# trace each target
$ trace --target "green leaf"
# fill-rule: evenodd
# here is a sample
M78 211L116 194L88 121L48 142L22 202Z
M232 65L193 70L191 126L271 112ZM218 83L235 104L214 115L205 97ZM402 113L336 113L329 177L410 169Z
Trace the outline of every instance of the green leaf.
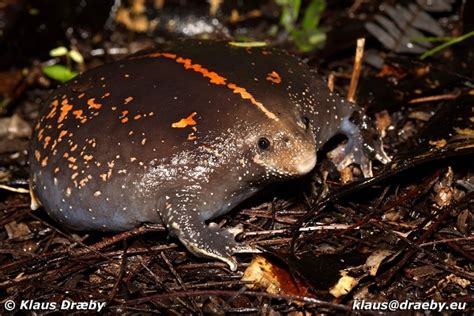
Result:
M71 70L65 66L63 65L58 64L54 65L48 66L42 68L44 74L50 78L61 82L65 82L72 79L73 78L79 73L76 72Z
M410 40L414 42L421 42L419 43L428 42L446 42L451 40L455 37L414 37L410 39Z
M228 42L229 45L239 47L262 47L267 45L267 43L262 41L251 41L247 42L239 41L241 42L234 41L230 41L232 42Z
M465 40L470 37L474 36L474 31L470 32L458 37L456 37L426 52L420 56L421 61L422 60L437 53L442 50L450 46Z
M307 52L312 50L324 43L326 36L323 30L318 27L323 13L326 8L326 0L316 0L304 1L309 4L304 8L304 15L301 8L302 0L275 0L277 4L281 6L281 11L280 24L292 37L293 41L300 51ZM299 15L302 15L302 19L298 21Z
M68 54L70 58L74 61L79 64L82 64L84 61L84 59L81 53L78 51L74 49L71 49Z
M55 48L50 51L49 54L52 57L57 57L64 56L68 53L68 49L66 47L62 46Z
M322 14L326 8L326 4L325 0L312 0L311 2L306 9L303 18L302 24L302 28L305 30L311 30L316 29L319 24Z
M320 29L315 30L311 31L298 30L294 30L291 34L294 42L300 51L304 52L308 52L313 50L318 47L322 46L326 39L326 35L324 31Z
M288 0L286 1L279 1L278 4L280 4L282 8L282 10L280 20L280 24L284 27L286 31L291 32L295 27L298 17L301 4L301 0Z
M290 1L290 8L292 9L292 13L293 21L297 22L296 21L298 18L301 5L301 0L294 0Z

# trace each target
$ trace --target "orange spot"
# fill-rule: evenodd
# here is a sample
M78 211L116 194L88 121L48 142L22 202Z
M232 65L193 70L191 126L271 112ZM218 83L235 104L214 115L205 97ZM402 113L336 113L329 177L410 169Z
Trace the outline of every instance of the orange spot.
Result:
M177 122L171 124L172 128L184 128L188 126L193 126L197 124L197 122L192 118L198 113L194 112L193 113L188 116L189 117L184 118Z
M41 165L42 167L46 167L48 162L48 157L47 156L42 160Z
M95 102L95 98L90 98L92 99L88 99L87 104L89 105L89 109L95 109L99 110L102 106L102 104L98 103Z
M64 136L66 136L67 132L68 133L66 130L62 130L59 135L58 140L58 142L61 142Z
M43 128L39 130L38 135L38 140L41 141L43 137L44 129Z
M54 150L53 153L54 156L56 151L55 148L58 142L58 140L54 140L52 146L51 145L51 150Z
M51 110L47 116L47 118L53 118L55 116L57 107L59 103L57 99L53 100L50 106L51 108Z
M131 102L134 98L131 96L128 97L124 99L124 103L125 105Z
M64 158L68 158L69 157L69 153L65 152L63 155Z
M74 180L78 175L77 171L76 173L74 173L71 177L72 180Z
M62 103L61 111L60 115L58 119L58 123L60 123L66 118L68 113L73 107L72 105L67 103L67 99L64 99Z
M58 168L57 166L54 170L54 172L55 174L59 172L60 170L59 166Z
M93 159L93 156L91 155L84 155L84 160L89 161Z
M115 162L113 159L111 162L107 162L107 164L109 168L107 172L108 173L102 174L100 176L104 182L106 179L110 178L112 174L113 169L115 164Z
M92 176L90 175L86 176L85 178L81 179L79 183L82 188L83 185L84 187L86 183L91 179L92 179Z
M176 59L177 55L170 53L163 53L162 55L167 58L174 59Z
M221 76L214 72L210 71L207 69L198 64L192 64L192 61L189 59L184 59L180 57L176 59L176 62L183 64L186 70L187 69L191 69L196 72L200 73L205 77L209 79L211 83L218 85L224 85L226 82L226 78Z
M279 120L278 119L275 114L266 109L263 104L259 102L248 92L247 92L245 88L240 87L235 84L231 83L230 83L226 86L234 91L232 92L235 93L240 94L240 96L244 99L249 99L251 103L255 105L270 118L275 120Z
M83 120L87 120L85 116L83 114L83 110L76 110L72 112L76 119L81 120L81 124Z
M78 99L80 99L84 97L85 95L85 93L80 93L82 94L78 95Z
M139 120L141 117L140 113L139 115L134 116L134 120Z
M76 158L71 156L71 158L70 156L67 160L71 162L71 163L75 163L77 159Z
M43 149L46 149L51 139L51 138L50 136L46 136L44 142Z
M35 159L39 162L41 158L41 155L39 151L37 150L35 150L34 155L35 155Z
M122 115L118 118L120 119L122 123L126 123L128 120L129 119L125 116L127 116L129 112L126 110L124 111L122 111Z
M70 151L75 151L77 149L78 145L76 143L74 146L70 148Z
M270 72L272 73L267 74L266 80L270 81L276 84L282 83L281 82L281 78L279 74L275 71Z
M107 92L101 97L103 99L109 96L111 95L109 94L111 93Z
M192 133L188 134L188 135L187 139L191 141L197 139L197 137L193 131Z

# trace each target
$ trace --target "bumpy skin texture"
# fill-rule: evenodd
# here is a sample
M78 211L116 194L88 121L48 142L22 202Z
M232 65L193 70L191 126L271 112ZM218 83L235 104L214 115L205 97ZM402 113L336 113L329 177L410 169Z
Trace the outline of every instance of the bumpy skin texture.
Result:
M126 230L145 222L162 223L194 254L224 260L234 271L237 265L231 254L249 249L234 242L234 234L204 222L227 212L270 182L306 174L315 166L317 148L333 135L342 132L350 138L340 162L347 165L346 157L353 156L356 162L364 164L369 160L362 154L365 142L361 134L367 124L363 117L360 129L348 120L357 108L328 93L324 85L313 77L308 68L296 59L276 49L235 47L225 43L188 40L174 43L159 49L141 52L126 59L91 70L56 90L46 103L32 137L30 156L32 190L50 215L58 221L78 230ZM373 154L384 153L376 142Z

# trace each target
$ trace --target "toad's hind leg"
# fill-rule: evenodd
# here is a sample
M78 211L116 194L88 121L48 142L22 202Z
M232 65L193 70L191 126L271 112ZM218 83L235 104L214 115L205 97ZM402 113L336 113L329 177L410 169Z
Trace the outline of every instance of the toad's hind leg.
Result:
M192 210L184 204L180 204L174 205L167 202L164 213L162 211L163 220L171 235L175 236L185 245L187 249L195 255L201 257L215 258L228 264L231 270L234 271L237 269L237 263L232 255L236 253L247 252L255 252L249 247L240 244L235 241L235 230L226 230L219 228L216 224L207 225L199 215L199 211Z

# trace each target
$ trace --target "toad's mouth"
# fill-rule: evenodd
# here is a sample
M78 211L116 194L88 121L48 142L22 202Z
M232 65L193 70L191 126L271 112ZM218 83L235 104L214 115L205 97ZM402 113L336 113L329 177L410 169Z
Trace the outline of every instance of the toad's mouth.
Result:
M299 173L297 174L303 175L309 173L315 166L317 161L317 157L315 153L312 153L311 155L306 158L302 159L301 158L296 166L296 171Z

